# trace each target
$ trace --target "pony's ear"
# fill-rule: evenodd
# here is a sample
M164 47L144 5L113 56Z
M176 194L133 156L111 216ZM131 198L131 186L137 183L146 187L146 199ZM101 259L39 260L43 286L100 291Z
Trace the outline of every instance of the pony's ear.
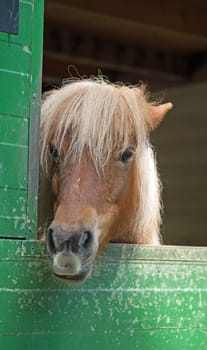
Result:
M164 118L167 112L173 108L173 104L170 102L159 105L155 106L152 106L154 105L149 106L150 112L150 119L149 121L150 129L153 130L157 127Z

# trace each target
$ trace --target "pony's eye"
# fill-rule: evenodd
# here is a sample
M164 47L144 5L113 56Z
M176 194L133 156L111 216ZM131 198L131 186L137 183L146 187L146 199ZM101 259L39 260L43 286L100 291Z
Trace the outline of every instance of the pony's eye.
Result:
M52 156L54 160L57 160L59 156L59 154L57 148L55 148L55 146L51 144L49 146L49 152L51 156Z
M119 162L120 161L124 164L126 164L133 156L135 151L133 147L128 147L120 154L119 158Z

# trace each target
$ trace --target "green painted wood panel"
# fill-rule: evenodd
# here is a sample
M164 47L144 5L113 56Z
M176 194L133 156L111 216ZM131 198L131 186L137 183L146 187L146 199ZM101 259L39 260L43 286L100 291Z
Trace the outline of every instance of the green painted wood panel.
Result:
M0 69L0 81L4 82L3 86L0 90L1 108L0 110L1 114L12 115L22 117L29 117L30 109L30 75L22 72L8 71Z
M24 217L25 213L26 199L26 191L16 190L12 190L13 196L14 197L8 199L7 194L7 190L6 188L4 189L0 189L1 196L1 200L0 204L1 206L0 211L0 215L5 216L6 216L9 212L11 216L13 212L14 214L15 212L15 217Z
M0 154L2 155L1 159L0 178L0 187L5 188L12 188L27 189L27 183L28 153L28 146L19 146L8 144L0 144Z
M27 185L28 151L28 119L24 118L25 119L8 116L0 116L0 133L1 131L0 150L1 157L0 164L0 187L8 189L13 187L13 189L18 188L27 190Z
M27 233L27 221L25 217L26 216L19 217L15 216L15 214L11 212L10 211L9 215L0 215L1 229L0 240L2 237L7 238L12 237L24 239ZM11 195L11 191L9 195L10 197ZM1 209L1 205L0 207Z
M7 144L24 146L28 146L28 133L27 131L29 126L29 122L27 118L18 118L10 116L0 115L0 120L1 140L1 144Z
M37 225L37 204L38 182L38 170L39 162L38 151L39 137L38 132L41 94L42 48L43 22L43 0L20 0L20 11L19 15L20 23L19 35L11 35L4 33L0 33L0 79L1 83L0 92L0 197L0 237L35 238ZM19 202L24 197L24 205L19 206Z
M2 306L0 317L0 344L1 348L28 350L44 350L48 348L59 350L71 349L75 350L82 349L90 350L103 349L141 349L158 350L193 349L206 350L207 320L207 248L146 247L133 245L112 245L98 258L91 277L82 285L66 285L52 277L50 267L50 262L42 245L38 242L20 241L12 242L1 240L0 245L1 256L0 261L0 295Z
M7 237L5 236L11 237L15 236L16 237L25 237L26 232L27 230L26 226L27 222L26 212L27 206L27 191L23 190L15 189L11 189L6 187L0 189L0 199L1 197L0 206L0 220L1 226L0 237Z
M115 333L102 332L98 334L90 332L91 333L82 333L78 332L75 334L34 334L31 340L31 336L20 335L15 338L15 346L14 343L14 338L6 336L5 335L3 345L4 343L5 348L15 350L43 350L47 349L64 350L68 349L77 350L96 350L98 349L103 350L107 349L114 350L120 349L127 350L183 350L206 350L206 341L202 330L197 329L190 332L186 329L177 330L175 329L166 329L163 336L163 330L155 330L152 332L138 330L135 332L125 330Z
M0 40L0 45L1 49L0 54L0 59L1 65L0 69L8 71L8 70L16 72L28 73L28 72L30 68L32 52L30 47L17 44L11 44L10 41L5 41L5 42ZM14 57L18 58L19 59L14 59Z
M29 154L28 177L28 196L27 200L28 204L27 209L27 215L29 219L29 224L26 239L32 239L36 238L37 226L37 197L39 185L39 120L41 104L41 93L42 71L42 53L43 29L44 7L44 0L33 0L34 8L34 15L32 25L32 34L33 42L32 61L31 72L32 76L31 83L31 94L30 115L29 144Z

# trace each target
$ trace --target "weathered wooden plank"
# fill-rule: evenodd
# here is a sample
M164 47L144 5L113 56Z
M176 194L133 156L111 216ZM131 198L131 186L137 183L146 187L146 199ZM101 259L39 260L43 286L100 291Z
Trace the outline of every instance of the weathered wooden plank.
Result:
M0 239L1 237L14 238L25 238L25 237L27 230L25 218L16 217L10 216L0 216L0 222L1 228Z
M0 81L4 82L4 88L0 89L1 110L1 114L13 115L23 117L29 117L29 104L30 98L29 100L30 88L30 75L26 73L17 72L13 71L9 71L0 69Z
M90 289L90 291L84 290L67 293L59 290L53 291L49 289L46 290L25 292L23 289L13 293L9 289L1 291L2 311L4 315L7 311L7 317L0 317L1 323L1 334L13 336L19 334L24 335L31 334L47 334L94 333L94 337L97 332L118 333L126 330L133 333L135 331L161 329L201 329L207 330L207 321L205 316L205 312L202 308L204 297L204 292L188 290L188 292L182 291L178 292L173 290L164 292L159 290L154 292L153 287L149 293L143 285L142 290L138 289L117 291L115 289L103 290ZM15 322L8 322L12 317L13 313ZM13 278L13 283L17 283L17 279Z
M27 203L26 199L27 197L27 193L25 190L11 189L5 187L0 189L0 225L1 229L0 236L16 237L24 237L26 228Z
M104 250L98 260L114 260L119 262L120 260L135 261L141 261L145 260L154 262L165 261L168 263L171 262L176 262L183 263L192 262L196 263L196 262L205 264L207 261L207 247L198 247L176 246L154 246L130 244L122 244L114 243L110 244L108 248ZM47 250L44 242L37 240L27 240L21 241L21 250L16 256L16 245L19 245L18 241L14 241L3 239L1 239L0 242L1 260L8 260L6 251L8 250L13 251L12 256L19 260L25 259L27 260L32 258L37 259L43 259L43 261L47 262L48 256ZM2 256L3 251L6 253ZM12 258L10 255L10 261Z
M2 115L0 115L0 143L15 145L27 146L28 144L28 131L27 133L28 127L28 119L26 118L18 118L10 116Z
M110 260L110 259L119 261L122 260L132 261L147 260L154 261L181 262L196 262L207 263L207 251L206 247L197 247L175 246L161 246L157 247L132 244L122 244L114 243L110 244L108 248L104 250L99 258L99 260L105 259ZM22 241L22 258L32 258L30 257L38 258L42 257L43 258L47 257L47 253L46 248L44 243L40 241L35 240L33 241ZM4 245L5 241L3 239L0 244Z
M27 189L28 179L27 180L28 166L28 146L15 145L9 144L0 143L1 162L0 175L0 188Z
M38 130L39 124L41 81L42 39L43 31L43 0L20 0L20 30L17 36L0 33L0 78L2 87L0 90L0 150L1 154L0 179L0 188L1 202L0 206L3 208L0 213L1 235L12 237L23 237L27 234L29 238L36 238L37 217L38 170L39 160L38 153L39 143ZM23 193L24 203L24 208L18 204L18 195L20 199ZM24 209L19 214L13 211L18 211L20 207Z
M31 49L29 46L25 45L22 46L14 43L12 43L9 41L1 41L0 39L0 48L1 46L0 55L0 68L8 71L9 70L17 72L27 73L30 69L31 63Z
M207 315L205 311L207 304L206 292L207 270L207 248L198 248L148 247L128 245L111 245L98 259L91 277L87 280L85 284L72 286L63 284L51 276L50 264L40 243L32 242L10 243L5 240L0 243L0 252L5 252L0 262L0 294L2 305L0 316L0 345L12 347L12 339L15 344L15 349L45 349L46 344L53 349L61 350L69 347L73 349L107 349L144 349L142 348L163 350L170 349L195 349L204 350L206 345L207 323Z
M25 197L26 192L23 190L10 190L6 188L2 189L0 189L1 198L0 205L1 207L0 212L0 216L6 216L10 214L12 218L12 216L19 217L23 217L25 216L26 204L26 195ZM9 190L9 194L8 196L8 192Z
M28 184L27 211L28 217L30 221L30 228L27 232L27 239L35 239L37 230L37 198L39 182L39 122L41 99L42 70L43 30L44 8L44 0L37 0L39 1L34 1L33 5L34 7L32 27L32 37L33 43L32 56L31 77L32 75L31 84L30 107L30 118L29 141L29 153L28 176Z
M22 241L20 240L2 239L0 239L0 261L4 261L7 260L11 261L19 259L21 255L22 249Z
M15 342L15 350L37 350L53 349L64 350L69 348L75 350L81 349L86 350L108 349L113 350L141 350L145 349L150 350L173 350L177 349L188 350L193 349L206 350L206 329L193 329L170 329L138 330L134 329L130 330L124 330L116 332L110 332L103 330L98 333L94 332L86 333L81 332L73 333L45 334L45 333L29 335L7 336L0 337L0 342L6 349L14 349L14 340Z

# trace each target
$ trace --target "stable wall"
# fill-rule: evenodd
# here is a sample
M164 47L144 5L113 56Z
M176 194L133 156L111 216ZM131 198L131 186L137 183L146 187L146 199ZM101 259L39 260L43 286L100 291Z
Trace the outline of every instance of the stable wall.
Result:
M206 154L207 146L207 100L206 96L207 88L207 83L201 83L172 89L166 90L166 100L173 102L174 106L173 110L169 113L164 121L152 135L152 140L157 153L158 165L163 186L163 201L164 205L163 226L162 231L165 243L176 245L192 245L197 246L202 245L207 246L207 207L206 203L207 193L207 158Z

